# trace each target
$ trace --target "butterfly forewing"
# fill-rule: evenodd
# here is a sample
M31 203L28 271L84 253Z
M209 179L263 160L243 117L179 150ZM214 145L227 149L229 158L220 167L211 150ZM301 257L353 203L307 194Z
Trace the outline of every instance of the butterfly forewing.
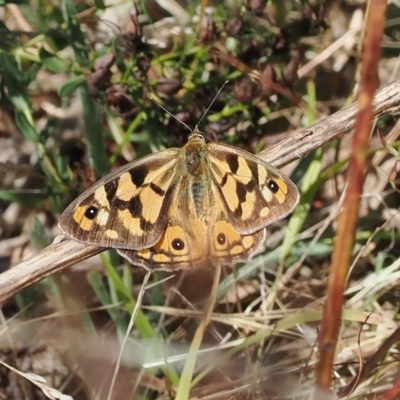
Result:
M90 188L69 205L60 218L59 225L62 231L77 240L98 246L137 249L152 247L161 237L164 229L167 225L167 216L171 198L171 192L175 188L172 184L179 149L169 149L169 150L148 156L125 166L108 175Z
M230 146L217 143L209 143L207 147L209 152L210 166L214 180L215 189L224 205L229 220L237 231L241 234L250 234L261 229L273 221L283 218L291 212L298 203L299 195L297 188L285 175L259 158L247 152Z

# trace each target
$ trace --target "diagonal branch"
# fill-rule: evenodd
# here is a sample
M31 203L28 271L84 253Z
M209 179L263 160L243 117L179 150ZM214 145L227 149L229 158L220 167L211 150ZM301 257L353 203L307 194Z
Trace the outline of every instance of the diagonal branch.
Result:
M0 275L0 304L24 288L52 274L101 252L106 249L86 245L72 240L66 240L60 243L50 245L33 257L21 263ZM354 128L357 109L357 103L343 109L328 117L309 128L297 131L292 137L285 139L257 155L278 168L306 155L317 148L348 133ZM374 102L373 119L385 114L395 114L400 112L400 79L379 89L375 94Z
M358 103L353 104L333 114L312 126L308 128L298 131L292 136L272 146L257 155L277 168L279 168L293 161L302 157L325 144L334 140L349 132L354 128L358 109ZM397 80L376 91L373 102L373 112L372 117L375 118L387 114L396 114L400 112L400 80Z

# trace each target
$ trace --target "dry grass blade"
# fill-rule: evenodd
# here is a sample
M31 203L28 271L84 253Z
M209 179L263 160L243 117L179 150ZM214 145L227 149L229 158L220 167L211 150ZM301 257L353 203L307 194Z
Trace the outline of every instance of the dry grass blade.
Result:
M372 375L373 371L377 368L380 362L384 361L385 357L392 346L399 341L400 337L400 328L397 328L382 344L374 354L374 355L369 358L367 362L362 365L361 368L360 373L351 381L347 387L342 390L339 394L340 397L345 397L350 395L354 387Z
M0 363L17 374L21 376L35 385L40 388L40 389L47 398L53 400L73 400L72 396L66 395L51 387L47 383L43 378L34 374L29 373L25 373L7 364L0 360Z

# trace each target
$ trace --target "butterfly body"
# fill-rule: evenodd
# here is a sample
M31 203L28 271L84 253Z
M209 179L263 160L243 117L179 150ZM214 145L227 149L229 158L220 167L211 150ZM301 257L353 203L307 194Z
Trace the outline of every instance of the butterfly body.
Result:
M188 143L181 149L171 149L148 156L124 166L108 175L90 188L69 205L60 218L59 225L62 231L78 241L102 247L112 247L134 264L150 269L176 270L197 268L212 265L225 265L247 260L260 246L265 238L265 228L268 224L289 214L297 204L299 196L296 186L284 175L264 161L249 153L233 147L217 143L206 143L202 135L196 130L189 136Z

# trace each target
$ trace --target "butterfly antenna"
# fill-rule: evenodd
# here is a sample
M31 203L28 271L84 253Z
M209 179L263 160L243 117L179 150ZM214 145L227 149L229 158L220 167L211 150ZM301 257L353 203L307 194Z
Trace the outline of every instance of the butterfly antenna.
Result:
M198 127L202 121L209 111L212 106L215 102L221 92L224 88L228 82L228 80L226 80L221 87L201 117L194 130L194 132L198 131ZM155 98L151 97L149 98L163 110L172 117L187 128L189 131L193 132L193 130L185 123L168 110L162 105L155 99Z
M163 110L172 117L184 126L191 132L192 132L192 129L185 123L168 110L155 99L156 98L150 97L151 100L156 104Z
M205 111L198 122L195 128L195 131L197 131L199 126L204 118L207 114L212 106L215 102L221 92L229 81L227 80L226 80L218 91L217 93Z

